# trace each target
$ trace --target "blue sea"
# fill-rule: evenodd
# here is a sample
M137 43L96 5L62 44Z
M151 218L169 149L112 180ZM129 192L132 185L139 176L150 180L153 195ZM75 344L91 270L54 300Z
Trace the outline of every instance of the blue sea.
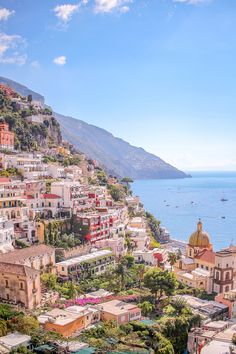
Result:
M187 241L191 233L196 230L196 225L199 219L202 219L204 229L209 233L215 251L227 247L232 242L236 245L236 172L192 172L192 178L172 180L137 180L132 185L133 194L140 196L141 200L144 205L145 209L155 215L161 222L170 232L173 239ZM222 198L228 201L221 201Z

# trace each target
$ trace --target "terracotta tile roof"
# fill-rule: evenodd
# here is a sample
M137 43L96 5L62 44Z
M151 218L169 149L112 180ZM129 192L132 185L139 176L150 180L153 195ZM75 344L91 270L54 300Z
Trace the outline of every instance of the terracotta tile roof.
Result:
M28 277L33 278L39 274L39 271L36 270L27 266L26 266L19 264L8 263L4 262L0 262L0 272L4 273L5 274L9 273L21 276L25 276Z
M22 249L18 249L8 253L2 254L0 254L0 262L6 262L23 264L25 260L26 259L36 257L44 254L47 253L51 255L55 252L53 248L49 246L43 244L41 245L33 246L26 248Z
M196 256L195 259L197 259L213 264L215 264L215 252L208 250L204 250Z
M61 199L61 197L55 194L42 194L42 198L47 199Z

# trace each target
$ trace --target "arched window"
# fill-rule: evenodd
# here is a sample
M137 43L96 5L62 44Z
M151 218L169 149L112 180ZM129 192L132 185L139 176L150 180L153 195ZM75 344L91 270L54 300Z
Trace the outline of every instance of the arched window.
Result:
M219 272L217 271L215 274L216 281L217 280L219 280L220 276Z
M225 288L225 292L229 292L229 286L226 286Z
M230 272L226 272L225 276L225 280L229 280L230 278Z

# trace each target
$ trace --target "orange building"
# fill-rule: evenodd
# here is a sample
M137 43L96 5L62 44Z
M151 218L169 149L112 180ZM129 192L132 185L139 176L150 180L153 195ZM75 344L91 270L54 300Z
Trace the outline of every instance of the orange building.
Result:
M4 122L5 123L0 123L0 148L2 149L6 149L13 150L14 148L14 133L10 131L9 130L9 126L8 124Z
M69 311L56 308L38 317L39 323L43 325L46 330L52 331L56 332L60 334L64 337L70 337L73 333L81 330L85 328L86 311L78 313L69 312Z

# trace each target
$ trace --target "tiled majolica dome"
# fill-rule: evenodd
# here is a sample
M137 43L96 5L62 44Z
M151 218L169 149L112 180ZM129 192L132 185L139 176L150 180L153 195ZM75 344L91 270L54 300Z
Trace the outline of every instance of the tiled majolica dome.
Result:
M210 240L209 236L207 232L203 231L203 226L201 221L199 220L198 224L197 225L197 230L190 236L189 241L189 246L196 247L204 248L208 248L211 244L210 245Z

